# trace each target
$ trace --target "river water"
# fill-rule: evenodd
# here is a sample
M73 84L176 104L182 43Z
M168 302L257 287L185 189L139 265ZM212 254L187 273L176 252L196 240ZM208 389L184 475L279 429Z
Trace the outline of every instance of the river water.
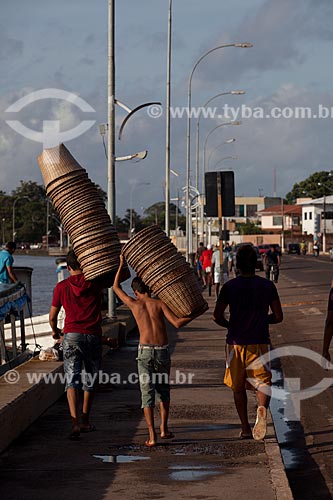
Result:
M33 316L45 314L49 312L54 288L58 280L58 275L56 272L57 266L55 257L43 256L17 255L14 254L14 267L29 267L33 269L32 276L32 304ZM131 278L122 284L123 290L132 295L130 287Z

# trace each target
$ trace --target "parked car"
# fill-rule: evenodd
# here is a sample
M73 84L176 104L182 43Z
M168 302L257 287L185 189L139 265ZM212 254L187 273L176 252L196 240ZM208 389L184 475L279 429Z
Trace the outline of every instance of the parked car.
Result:
M288 254L295 254L300 255L301 251L300 246L300 244L296 243L291 243L289 244L288 245Z
M258 244L258 249L260 254L264 254L265 253L270 249L270 245L268 244L260 244L259 246Z
M257 246L253 246L254 250L256 251L257 257L256 269L260 271L263 271L264 269L263 262L263 258L261 253L260 255L259 248Z

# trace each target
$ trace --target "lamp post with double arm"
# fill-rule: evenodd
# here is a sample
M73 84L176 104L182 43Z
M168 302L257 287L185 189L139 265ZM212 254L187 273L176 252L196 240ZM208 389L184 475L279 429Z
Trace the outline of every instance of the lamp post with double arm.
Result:
M202 60L215 51L229 47L244 48L249 48L253 46L251 43L245 42L247 43L236 43L220 45L213 48L206 52L197 60L190 73L188 81L187 104L187 150L186 173L186 248L186 256L188 261L190 261L190 255L192 252L192 215L190 201L190 187L191 157L190 153L191 147L190 141L191 131L191 124L190 120L191 116L191 90L193 74Z

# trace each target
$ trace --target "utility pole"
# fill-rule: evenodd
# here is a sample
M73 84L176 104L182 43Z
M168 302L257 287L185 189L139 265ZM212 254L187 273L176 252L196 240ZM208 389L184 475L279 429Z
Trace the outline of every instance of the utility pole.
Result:
M112 224L115 225L116 213L116 202L115 179L115 95L115 0L108 0L108 96L108 121L107 137L108 147L108 184L107 188L108 202L108 213L111 219ZM108 315L111 319L116 317L115 300L113 289L109 287L108 300Z

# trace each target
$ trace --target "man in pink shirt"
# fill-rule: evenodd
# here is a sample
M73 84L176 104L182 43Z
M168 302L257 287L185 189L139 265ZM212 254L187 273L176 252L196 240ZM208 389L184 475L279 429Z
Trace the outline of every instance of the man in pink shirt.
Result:
M79 439L81 432L89 432L95 430L94 426L90 424L89 418L101 362L101 337L102 333L101 324L102 319L101 308L101 290L92 282L86 281L76 257L74 251L69 251L66 260L70 277L58 283L55 288L49 315L49 322L52 329L53 338L58 339L62 333L57 326L57 320L60 309L64 308L66 314L63 332L64 336L63 344L64 370L66 377L66 384L67 396L72 423L72 431L69 438L73 440ZM81 424L79 417L79 390L82 386L84 393ZM81 378L81 373L83 366L85 370L85 376Z

